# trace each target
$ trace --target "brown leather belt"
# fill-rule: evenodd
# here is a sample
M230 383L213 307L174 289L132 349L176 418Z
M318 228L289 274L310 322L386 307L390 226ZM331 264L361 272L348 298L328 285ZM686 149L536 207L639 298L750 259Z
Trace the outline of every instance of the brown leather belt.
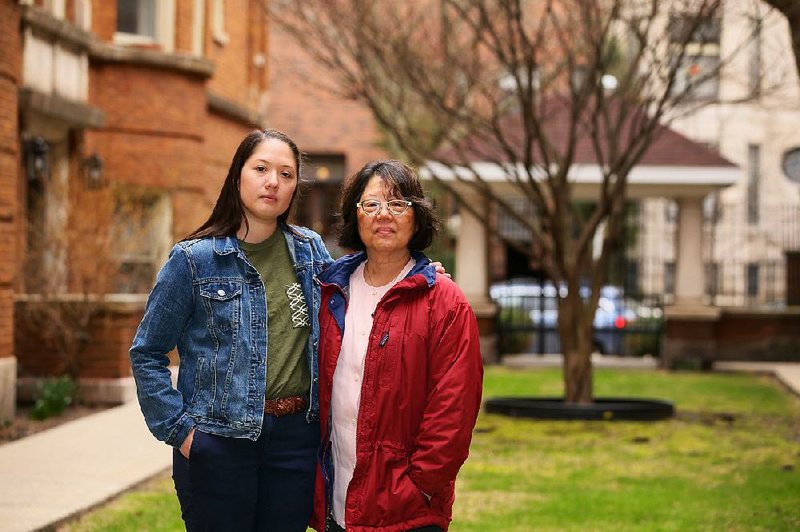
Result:
M277 416L282 416L294 414L304 411L307 406L307 399L303 396L295 396L272 399L265 400L264 413Z

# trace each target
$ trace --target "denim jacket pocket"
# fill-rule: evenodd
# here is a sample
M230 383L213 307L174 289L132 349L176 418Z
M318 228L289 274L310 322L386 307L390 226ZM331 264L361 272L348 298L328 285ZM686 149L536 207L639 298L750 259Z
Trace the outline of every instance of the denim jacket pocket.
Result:
M228 281L212 281L203 283L199 287L199 291L208 314L210 327L222 331L229 331L237 327L241 312L242 282Z

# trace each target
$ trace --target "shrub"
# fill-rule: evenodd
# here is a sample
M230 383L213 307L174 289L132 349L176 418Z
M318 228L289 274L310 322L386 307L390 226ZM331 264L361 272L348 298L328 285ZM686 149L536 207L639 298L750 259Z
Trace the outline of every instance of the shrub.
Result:
M46 380L40 385L37 399L31 412L31 417L37 420L41 420L60 415L64 412L65 408L72 403L76 386L72 379L68 376L62 376L60 377Z

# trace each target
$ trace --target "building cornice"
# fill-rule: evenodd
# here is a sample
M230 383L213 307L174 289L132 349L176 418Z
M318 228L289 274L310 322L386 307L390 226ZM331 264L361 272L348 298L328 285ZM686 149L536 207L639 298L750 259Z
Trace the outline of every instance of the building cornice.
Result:
M19 105L21 109L35 111L52 118L77 126L87 128L101 128L105 122L105 112L99 108L88 105L84 103L68 99L55 95L47 94L28 88L19 88Z
M264 121L264 116L249 108L217 94L211 91L207 91L208 105L208 109L213 112L220 114L255 127L263 127Z
M118 46L97 40L93 40L89 49L90 59L96 61L115 63L125 63L179 71L207 78L213 74L214 66L210 60L201 57L172 53L167 53L157 50L128 46Z
M121 294L117 293L97 294L69 293L49 294L27 293L18 293L13 296L15 304L22 305L38 303L67 304L75 305L76 304L91 305L106 311L122 313L136 312L144 309L148 294Z
M92 42L96 41L96 37L91 32L81 29L70 22L59 19L38 7L29 5L27 6L22 6L22 12L21 16L23 27L30 27L37 33L43 34L51 37L57 40L61 43L66 43L74 47L84 51L88 51Z
M186 54L168 53L155 49L150 49L133 46L121 46L99 40L94 33L82 29L67 21L62 20L35 6L23 6L22 15L23 27L29 27L37 34L49 37L58 42L88 53L90 60L104 62L134 64L183 72L207 78L213 74L214 66L212 62L205 58Z

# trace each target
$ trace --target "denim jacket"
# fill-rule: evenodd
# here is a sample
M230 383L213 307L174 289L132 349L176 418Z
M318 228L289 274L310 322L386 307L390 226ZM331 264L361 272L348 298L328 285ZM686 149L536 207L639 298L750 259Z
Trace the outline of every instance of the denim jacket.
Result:
M258 272L241 250L235 237L211 237L180 242L175 245L158 275L130 350L130 357L140 405L149 429L158 439L176 447L180 446L193 427L208 433L256 440L260 434L263 417L268 357L267 348L267 303L264 285ZM319 235L307 229L280 224L308 306L312 330L305 350L311 375L309 402L306 418L310 422L318 417L318 355L320 287L316 277L332 260ZM172 388L168 354L176 347L180 358L177 388Z

